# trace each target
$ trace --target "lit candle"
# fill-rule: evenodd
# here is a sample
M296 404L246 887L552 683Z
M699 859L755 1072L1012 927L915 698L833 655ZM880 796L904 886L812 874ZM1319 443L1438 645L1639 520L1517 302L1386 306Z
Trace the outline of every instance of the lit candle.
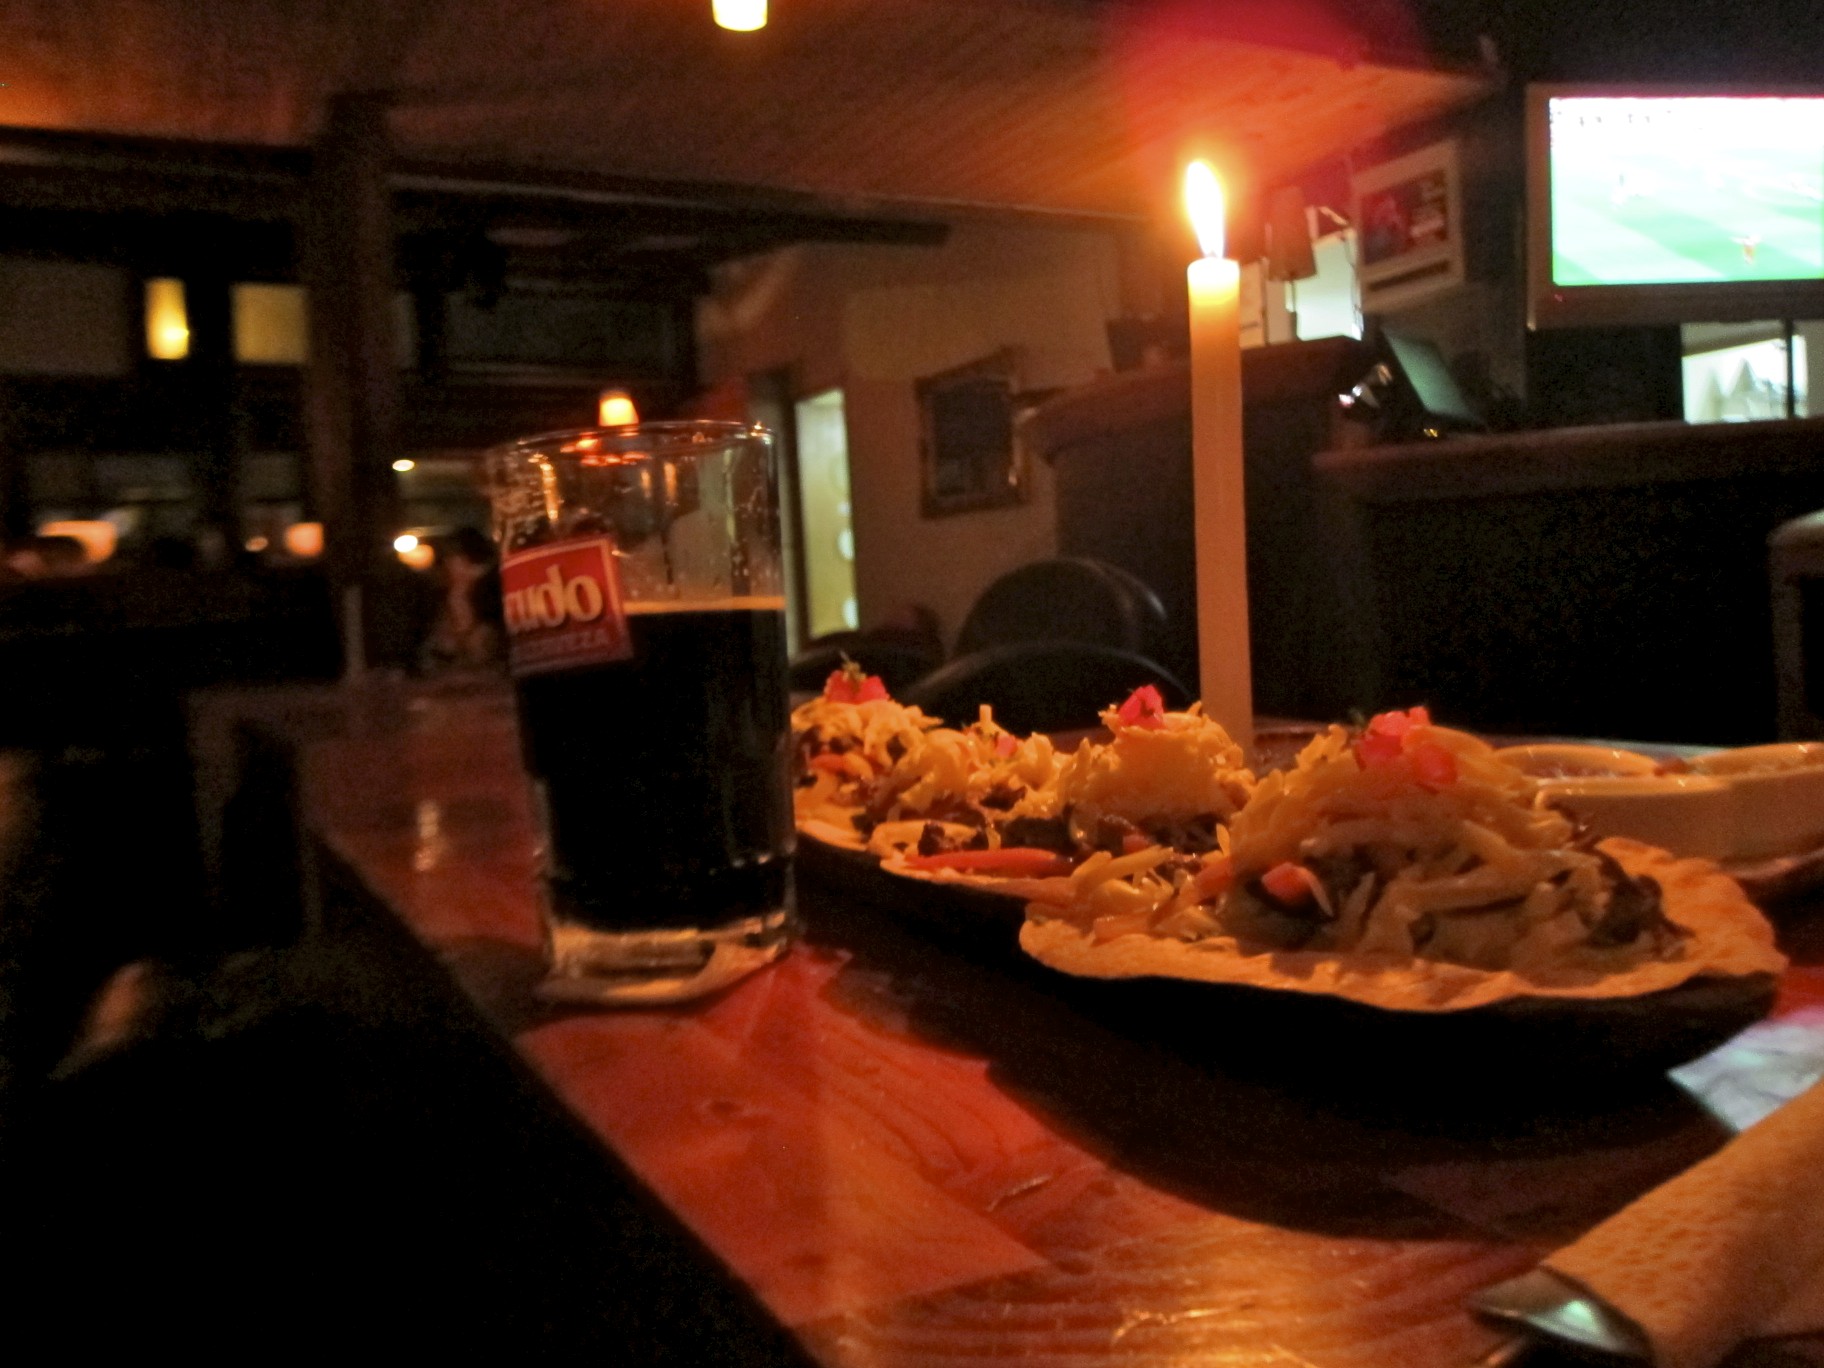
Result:
M1185 201L1204 254L1189 267L1194 527L1201 700L1206 714L1217 720L1245 749L1253 746L1253 710L1248 608L1239 314L1240 264L1223 257L1224 207L1221 186L1207 164L1197 160L1186 169Z

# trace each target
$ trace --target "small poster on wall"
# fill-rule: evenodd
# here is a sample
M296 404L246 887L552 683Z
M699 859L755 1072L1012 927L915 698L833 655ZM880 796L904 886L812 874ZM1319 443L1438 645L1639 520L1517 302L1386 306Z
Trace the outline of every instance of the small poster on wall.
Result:
M982 360L920 380L915 385L921 416L922 513L927 518L1016 504L1025 501L1025 456L1014 434L1014 355L1004 350Z
M1359 173L1353 179L1358 251L1358 272L1364 312L1378 312L1408 306L1464 281L1462 207L1456 142L1446 140Z

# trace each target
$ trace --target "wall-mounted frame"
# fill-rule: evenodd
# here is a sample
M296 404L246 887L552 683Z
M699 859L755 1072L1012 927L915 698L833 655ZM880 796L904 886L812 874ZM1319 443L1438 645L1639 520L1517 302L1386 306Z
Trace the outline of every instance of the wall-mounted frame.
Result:
M1380 312L1411 305L1464 281L1463 211L1457 142L1446 140L1360 172L1352 178L1359 286L1363 312Z
M915 386L921 425L922 514L929 518L1017 504L1027 499L1026 457L1015 435L1016 366L1013 352L1004 350L980 360L918 380Z

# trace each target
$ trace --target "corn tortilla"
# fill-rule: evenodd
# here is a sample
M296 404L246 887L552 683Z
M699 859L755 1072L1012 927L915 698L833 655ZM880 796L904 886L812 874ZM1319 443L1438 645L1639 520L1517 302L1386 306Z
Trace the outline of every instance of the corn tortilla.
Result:
M1787 960L1775 947L1772 928L1735 882L1710 861L1680 858L1637 842L1613 837L1600 845L1632 875L1651 877L1660 883L1665 916L1689 932L1673 958L1644 960L1616 970L1614 951L1580 951L1544 972L1491 971L1417 957L1308 951L1243 952L1234 937L1216 936L1193 942L1131 933L1100 942L1043 903L1030 903L1020 937L1022 949L1047 966L1076 976L1109 979L1155 977L1260 987L1338 997L1381 1008L1422 1012L1460 1011L1519 998L1616 999L1658 992L1700 977L1734 977L1781 973Z

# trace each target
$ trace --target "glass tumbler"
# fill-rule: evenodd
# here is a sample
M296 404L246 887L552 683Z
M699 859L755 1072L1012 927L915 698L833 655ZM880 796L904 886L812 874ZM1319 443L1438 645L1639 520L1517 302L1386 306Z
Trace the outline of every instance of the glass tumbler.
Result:
M489 452L488 474L521 743L539 824L548 975L539 991L544 998L608 1004L682 1001L716 991L785 953L794 933L786 637L777 494L771 436L761 427L694 421L639 424L529 438Z

